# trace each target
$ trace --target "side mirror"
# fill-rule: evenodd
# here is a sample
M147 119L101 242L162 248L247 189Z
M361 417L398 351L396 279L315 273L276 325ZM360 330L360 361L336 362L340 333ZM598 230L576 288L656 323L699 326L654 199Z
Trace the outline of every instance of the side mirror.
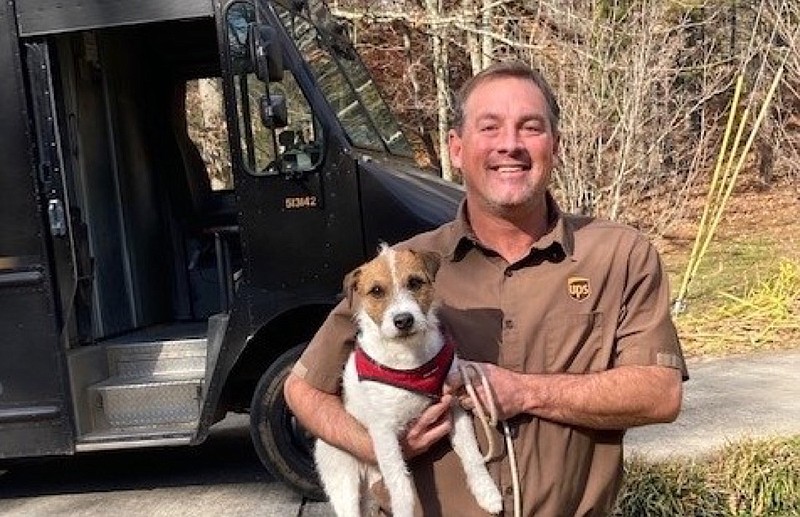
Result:
M288 124L288 113L285 96L278 94L268 95L264 95L260 98L259 105L259 111L261 120L264 126L271 129L285 128Z
M276 30L270 26L265 24L251 24L248 28L248 39L250 50L250 55L254 65L256 77L263 82L280 81L283 79L283 64L282 51Z

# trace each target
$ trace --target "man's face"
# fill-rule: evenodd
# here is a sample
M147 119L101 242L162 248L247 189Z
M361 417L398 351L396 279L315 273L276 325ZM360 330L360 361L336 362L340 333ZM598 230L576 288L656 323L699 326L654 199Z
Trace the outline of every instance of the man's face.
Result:
M465 104L461 133L451 129L449 136L449 148L452 164L462 171L472 208L489 210L494 213L507 213L543 198L550 176L558 146L558 136L550 125L546 101L543 94L533 82L518 77L500 77L484 81L471 92Z

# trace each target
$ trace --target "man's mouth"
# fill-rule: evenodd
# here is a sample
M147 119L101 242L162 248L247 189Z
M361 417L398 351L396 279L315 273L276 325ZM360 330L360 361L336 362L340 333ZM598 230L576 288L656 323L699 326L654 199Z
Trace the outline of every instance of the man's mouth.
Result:
M491 166L490 169L502 173L517 173L527 171L530 167L525 164L517 164L515 165L499 165Z

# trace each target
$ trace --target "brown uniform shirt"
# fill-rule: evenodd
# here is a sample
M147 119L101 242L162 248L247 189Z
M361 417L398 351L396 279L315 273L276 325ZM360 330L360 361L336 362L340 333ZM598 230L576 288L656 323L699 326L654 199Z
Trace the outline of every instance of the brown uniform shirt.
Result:
M495 363L515 371L533 373L580 373L597 372L624 365L661 365L679 369L687 376L677 335L669 315L669 285L657 252L639 232L620 224L561 213L550 197L551 230L534 244L527 257L511 265L494 252L481 246L470 229L463 203L456 220L430 232L417 236L399 246L436 251L444 257L434 285L443 303L439 316L453 336L463 359ZM565 425L522 414L510 421L523 491L523 515L551 516L602 515L609 513L621 481L623 430L605 431ZM469 492L457 457L444 439L434 449L410 462L421 504L416 513L428 516L460 516L485 515ZM353 345L356 330L346 301L335 308L293 370L313 386L328 392L338 392L342 367ZM487 465L504 496L505 515L512 515L513 505L509 460L505 454ZM477 432L483 451L487 447L480 428ZM494 442L504 443L499 432Z

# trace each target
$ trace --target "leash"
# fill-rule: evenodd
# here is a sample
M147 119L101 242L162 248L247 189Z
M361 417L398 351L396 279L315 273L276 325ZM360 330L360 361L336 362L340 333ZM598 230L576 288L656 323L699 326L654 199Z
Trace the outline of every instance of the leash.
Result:
M465 388L474 405L474 409L483 428L488 444L488 450L484 455L484 462L487 462L496 455L496 445L491 428L498 425L498 417L495 402L488 380L482 370L473 363L461 362L458 367ZM508 454L512 480L514 507L514 517L520 517L522 513L521 490L517 462L510 429L506 421L501 421L506 448ZM472 381L473 376L479 378L485 394L488 408L484 408L483 403L477 395Z

